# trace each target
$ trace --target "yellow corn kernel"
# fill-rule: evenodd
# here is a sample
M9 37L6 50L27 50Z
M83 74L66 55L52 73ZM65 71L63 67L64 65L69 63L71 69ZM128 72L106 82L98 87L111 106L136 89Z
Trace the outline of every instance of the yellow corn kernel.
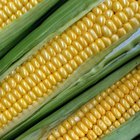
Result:
M127 2L122 0L116 1L111 0L107 0L98 6L92 9L92 10L66 30L60 35L54 38L49 42L45 44L33 55L26 61L18 67L9 75L3 80L0 86L0 109L2 110L1 114L3 115L5 111L11 112L10 121L6 121L6 123L1 125L0 126L3 130L14 118L18 118L20 113L21 113L30 106L31 108L35 108L38 104L40 102L50 96L60 83L62 83L83 63L91 56L95 55L99 53L105 49L118 40L127 33L131 31L140 25L139 19L140 15L138 8L139 8L138 2L136 0ZM80 119L81 121L79 127L88 129L91 128L91 123L94 124L100 123L104 124L104 127L98 129L104 129L105 131L106 125L113 125L114 122L122 117L120 114L126 110L128 110L134 102L138 102L140 95L139 89L134 87L139 86L140 76L136 72L134 77L131 75L126 77L127 81L122 83L122 81L115 86L115 89L111 88L102 93L102 96L97 96L89 105L82 109L77 113L77 117L73 116L73 118L68 120L68 123L63 125L64 129L62 130L69 128L69 131ZM0 26L7 23L10 18L11 21L19 16L24 13L37 4L41 0L37 0L23 1L15 0L13 1L6 1L2 2L3 10L0 10L0 21L3 21ZM77 134L71 132L65 136L71 139L75 134L78 138ZM137 111L138 107L134 106L132 110ZM105 120L111 120L112 124L108 121L105 124ZM88 119L81 119L86 116ZM102 121L98 121L98 119L103 119ZM106 116L104 120L102 116ZM93 106L97 106L94 109ZM87 115L83 114L87 113Z
M135 115L136 112L140 111L140 81L140 74L139 67L138 67L132 71L119 81L117 82L109 88L92 99L73 114L61 123L66 125L65 130L65 135L70 135L71 139L75 140L75 138L80 139L90 139L88 140L98 139L104 136L120 126L122 124L128 120L131 116ZM55 137L56 139L55 135L53 135L53 131L54 131L58 132L58 128L62 125L60 123L58 126L50 131L50 134ZM75 122L73 123L69 123L71 122L67 120L73 120L73 115L75 119L76 118L77 118ZM62 136L63 138L63 134L59 133L61 138ZM79 119L79 111L81 115L82 114ZM133 81L129 79L133 78L134 78Z

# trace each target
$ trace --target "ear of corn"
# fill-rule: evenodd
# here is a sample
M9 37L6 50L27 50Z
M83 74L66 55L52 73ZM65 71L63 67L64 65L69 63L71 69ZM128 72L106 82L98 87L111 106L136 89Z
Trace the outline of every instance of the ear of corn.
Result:
M73 100L40 122L16 139L18 140L23 139L21 140L29 139L33 136L34 139L48 139L52 138L53 139L60 138L64 139L68 138L73 140L74 136L78 139L87 137L89 139L95 139L109 133L114 129L118 127L126 121L137 112L140 110L139 101L140 98L139 93L140 88L139 86L140 74L140 70L139 66L140 62L140 57L137 57L114 72L100 82L95 85ZM134 138L135 132L132 134Z
M76 78L81 77L78 81L71 86L73 88L68 88L63 92L56 97L55 100L53 100L40 109L37 107L41 107L39 106L41 99L37 104L31 107L37 108L36 109L36 110L39 109L34 115L27 120L20 124L21 125L16 126L16 128L6 135L6 138L20 131L24 128L25 128L32 123L34 123L41 118L46 114L47 114L65 102L69 99L77 95L77 94L92 84L93 84L114 69L138 54L139 54L140 50L140 45L137 45L137 46L133 48L133 45L137 42L134 42L138 39L139 35L139 30L135 33L135 37L134 35L127 40L119 46L116 48L109 54L103 59L106 60L104 64L102 62L104 61L101 61L97 66L96 64L92 70L81 78L82 74ZM76 80L75 75L77 75L82 69L83 71L83 67L80 67L79 72L78 71L72 76L68 85L63 84L63 88L58 90L53 92L52 96L45 98L46 102L50 99L50 97L56 96L55 94L60 92L68 86L73 82ZM17 122L18 122L21 121L24 117L24 119L29 116L27 115L31 115L31 109L32 109L32 111L36 111L32 108L30 109L30 114L25 114L26 112L24 111L24 116L18 118ZM112 55L113 56L117 56L114 58L116 59L112 61L111 53ZM130 49L130 44L131 44L133 49ZM118 48L120 52L120 53L117 52ZM130 53L128 52L125 51L129 50L130 50ZM84 64L88 66L88 63L86 63ZM13 122L11 122L12 126L13 128ZM119 63L114 63L117 61ZM110 58L110 63L109 60L109 56ZM85 84L88 83L88 86ZM121 57L121 61L119 60ZM16 122L14 122L14 126L15 124ZM5 132L7 128L6 127ZM100 75L102 76L97 76ZM86 83L85 82L83 81L86 81ZM118 55L118 59L117 57ZM72 82L71 80L72 78Z
M37 20L41 17L53 6L59 1L57 0L30 0L32 1L25 0L19 1L21 0L1 0L0 5L0 58L1 58L12 48L22 39L37 26ZM36 24L36 25L34 24L35 22Z
M139 5L137 1L130 1L124 4L120 2L114 4L112 0L104 2L96 7L101 1L96 1L88 0L85 2L76 0L74 2L70 0L65 6L59 9L57 14L55 13L49 18L38 28L14 48L0 61L0 66L1 80L0 92L1 100L0 98L1 120L1 138L4 139L14 137L36 122L43 118L52 111L84 90L101 79L119 66L139 54L140 44L136 45L139 41L140 35L138 30L126 41L124 43L120 44L126 37L134 32L140 26L139 17ZM121 45L112 47L103 52L107 48L116 42ZM34 47L35 45L36 47L23 57L24 54ZM121 8L122 6L129 8L126 11ZM65 13L63 19L60 19L60 15ZM73 10L77 9L68 16L66 15ZM72 92L73 88L77 89L76 92ZM59 28L59 32L52 33ZM66 25L65 24L66 20L70 20ZM48 30L43 30L52 25ZM83 82L87 77L88 82ZM53 21L59 19L57 23ZM21 48L22 44L26 47ZM61 34L55 37L53 36L58 34ZM80 9L76 8L81 5ZM73 16L77 17L72 20ZM91 62L95 59L95 63ZM109 11L108 16L106 11ZM46 23L49 26L45 27ZM77 77L82 76L82 79ZM54 25L57 27L53 29ZM82 83L84 86L80 87ZM122 61L119 61L120 57ZM55 100L51 99L55 97ZM70 7L74 6L73 9ZM9 69L5 72L8 67ZM49 33L50 35L46 37ZM84 10L84 12L80 12Z

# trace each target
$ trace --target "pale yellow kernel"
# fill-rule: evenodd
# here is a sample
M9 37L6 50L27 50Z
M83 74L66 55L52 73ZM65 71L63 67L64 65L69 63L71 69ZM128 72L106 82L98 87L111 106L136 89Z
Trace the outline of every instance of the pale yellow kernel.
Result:
M72 140L69 135L66 134L63 136L64 140Z
M129 21L133 28L135 28L139 27L140 23L138 20L139 19L137 19L134 17L129 20L131 21Z
M129 109L130 107L129 103L124 99L121 99L120 102L125 108L125 109Z
M93 130L89 130L87 134L87 138L90 140L93 140L97 138L97 136Z
M23 111L21 110L23 110L21 106L17 103L17 102L13 104L13 108L19 113Z
M7 101L7 98L2 98L1 101L2 104L7 108L11 107L12 104L11 103L8 99Z
M83 46L77 41L74 41L72 44L74 48L78 51L79 51L83 50Z
M52 47L47 44L44 46L46 50L52 57L55 56L56 56L56 52L55 51Z
M105 3L101 3L98 7L104 12L105 11L108 9Z
M108 111L107 110L106 115L109 119L110 120L112 121L110 122L114 122L116 119L112 112L110 111Z
M29 74L26 68L27 67L22 66L21 68L20 66L19 74L24 78L28 76Z
M137 13L139 9L139 5L137 1L132 2L130 4L130 8L136 13Z
M126 121L124 117L122 117L118 120L120 124L122 124Z
M84 49L85 52L88 56L89 57L93 55L93 52L91 48L89 47L88 47Z
M96 135L100 136L102 134L102 130L96 125L93 126L93 131L94 131Z
M119 19L120 18L115 15L113 15L112 18L111 18L114 23L117 27L118 29L122 27L122 21Z
M129 5L129 1L127 0L119 0L119 1L123 7L128 7Z
M30 10L33 6L32 7L31 3L27 3L25 6L27 10Z
M33 91L29 91L28 94L31 98L32 100L36 100L37 98L37 97Z
M93 24L92 20L88 19L90 18L84 17L82 20L87 27L88 28L92 28Z
M111 17L115 14L114 13L111 9L109 9L104 12L104 16L108 19L113 18Z
M135 112L133 108L129 108L127 112L131 115L129 116L133 116L135 113Z
M125 98L130 105L130 106L134 104L135 103L131 96L130 95L126 95Z
M71 45L72 41L71 39L67 34L63 33L61 36L61 37L63 40L67 45Z
M113 124L117 129L120 125L121 125L119 121L116 120Z
M129 94L129 90L127 86L123 84L118 87L120 90L126 94Z
M112 123L108 117L106 116L102 116L102 121L108 126L110 126Z
M94 7L92 11L95 15L99 15L102 14L102 10L100 8L96 7L95 8Z
M90 47L92 50L94 54L96 54L100 52L100 49L94 41L90 46Z
M70 118L69 116L68 121L70 124L72 126L76 124L76 122L71 116Z
M7 96L6 97L8 100L9 101L12 103L16 102L16 98L10 93L9 93L5 95Z
M57 40L59 46L57 47L61 47L59 49L61 48L63 50L67 48L67 44L66 43L63 39L59 38Z
M22 10L23 14L27 12L27 11L26 7L22 7L21 12Z
M30 96L27 94L28 95L24 95L23 98L27 104L31 105L33 102Z
M123 116L127 121L130 117L129 113L125 112L123 115Z
M19 99L17 103L24 109L25 109L29 106L28 105L24 99L22 98L20 99Z
M79 122L78 121L77 125L80 130L83 130L81 131L85 134L87 134L88 130L87 126L85 125L83 124L85 123Z
M75 31L73 31L69 29L68 28L67 35L73 40L75 40L77 37L76 33L73 32Z
M93 113L87 113L86 116L89 121L93 123L91 124L95 124L97 120L96 119L94 115L91 114Z
M123 11L130 20L133 16L134 18L134 11L129 7L127 7L123 9Z
M88 18L94 23L95 23L96 18L95 14L94 14L91 12L90 11L87 15Z
M77 49L72 46L69 46L68 51L70 51L70 53L74 56L78 54L78 51L76 50Z
M120 2L118 1L114 1L116 2L113 2L112 8L114 12L117 12L122 10L123 8Z
M7 5L4 5L3 8L4 11L7 16L10 17L12 15L12 11L10 9Z
M121 114L117 108L113 107L112 109L111 107L111 110L115 117L118 119L121 117Z
M88 58L88 56L85 51L81 51L79 54L79 57L84 61L86 61Z
M52 134L55 138L59 138L61 136L57 129L55 130L54 128L51 132Z
M3 116L4 114L7 119L8 120L12 120L12 116L11 113L7 110L3 112Z
M100 25L98 24L94 24L93 27L93 29L98 37L101 37L102 35L102 29Z
M62 53L62 54L67 60L68 61L72 59L73 57L71 53L69 53L71 52L67 50L63 50Z
M136 104L135 103L132 107L135 112L138 112L140 109L140 107Z
M83 62L82 58L79 57L81 56L77 56L75 57L74 58L75 62L79 65L81 65Z
M73 25L72 28L73 32L78 35L82 35L80 34L82 33L79 27L75 25Z
M139 97L135 91L130 91L130 95L133 99L135 102L139 100Z
M94 39L90 33L88 32L86 32L83 36L87 43L89 44L93 42L94 40Z
M109 111L111 108L111 107L107 102L103 100L104 101L100 101L102 102L100 103L105 110Z
M62 123L62 124L65 128L66 129L68 130L72 128L71 127L70 123L66 120L63 122Z
M5 115L1 113L0 112L0 116L2 124L6 124L8 120L7 119Z
M79 36L77 40L83 47L85 47L89 44L88 43L84 37L80 36Z
M110 46L112 43L110 38L106 37L103 37L101 38L105 45L105 47L110 47Z
M115 104L115 103L113 99L109 96L108 95L105 99L105 100L112 108Z
M75 70L78 66L76 62L74 60L70 60L72 61L69 61L70 66Z
M68 131L61 125L59 125L58 128L58 132L62 135L63 135Z
M92 110L91 108L91 112L96 118L100 119L101 118L101 114L99 113L97 109L93 108Z
M78 28L82 31L87 31L87 27L84 22L80 21L78 21L77 24Z
M116 129L114 125L111 125L109 128L110 131L114 131L112 130Z
M11 90L11 89L10 85L6 82L2 83L2 86L1 86L4 91L6 92L10 92Z
M126 110L125 109L120 103L116 103L118 104L115 104L115 106L119 111L119 112L123 114Z
M68 134L72 139L73 139L79 140L78 134L77 136L73 130L70 130L69 129Z
M3 10L0 9L0 18L4 21L6 21L8 18L6 14Z
M92 123L85 117L81 119L83 120L82 121L84 124L85 125L89 128L87 129L91 129L92 127Z
M106 21L106 18L102 15L98 15L100 16L97 16L96 20L97 24L101 25L101 26L105 25Z
M76 135L80 137L84 137L86 135L76 126L75 125L72 129L75 133Z
M101 120L97 120L97 124L103 132L104 131L108 128L107 127L106 124Z
M26 94L26 90L20 85L17 85L16 89L18 93L19 92L21 95L25 95Z
M2 97L6 94L3 88L0 87L0 97Z
M90 29L88 31L91 35L94 40L97 39L98 39L98 33L97 35L96 30Z
M101 115L105 115L105 110L99 103L96 107L96 108L99 112Z
M47 140L56 140L56 139L53 135L49 135L47 138Z
M15 117L19 114L18 113L14 108L15 107L11 107L10 106L9 111L13 117Z
M105 45L103 41L101 40L103 39L97 39L95 42L99 48L100 50L104 50L106 46Z
M0 111L5 111L6 109L7 108L3 105L4 104L0 102Z
M112 35L111 40L113 43L118 41L119 40L119 36L117 34L113 34L115 35Z

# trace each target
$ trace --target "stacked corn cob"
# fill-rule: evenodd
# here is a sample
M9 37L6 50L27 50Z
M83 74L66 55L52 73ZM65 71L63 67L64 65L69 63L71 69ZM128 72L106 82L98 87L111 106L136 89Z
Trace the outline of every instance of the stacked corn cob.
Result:
M36 52L28 57L19 58L21 59L21 61L15 69L8 71L8 75L4 73L6 69L0 70L4 76L2 74L0 89L0 132L1 137L2 137L13 128L25 121L30 117L34 117L34 113L50 101L54 97L60 93L59 88L64 90L66 81L70 85L69 80L83 65L87 63L87 60L94 59L91 57L96 57L100 56L100 53L107 50L112 51L109 47L116 44L129 35L129 36L140 27L140 3L136 0L107 0L96 6L90 7L81 18L69 27L59 35L54 36L51 40L44 43L44 37L42 33L37 36L42 36L42 41L43 41ZM47 139L51 140L56 139L94 139L102 137L107 134L130 118L134 114L139 111L140 103L139 99L140 89L139 85L140 79L140 70L138 66L137 68L120 81L115 84L106 91L102 93L85 105L72 116L71 116L56 128L54 130L50 130L50 135L47 134ZM12 2L6 1L1 1L3 12L1 9L1 19L0 26L3 27L11 22L15 18L20 16L41 1L26 1L21 2L17 0ZM140 42L136 40L134 46ZM43 24L39 27L42 31ZM30 35L35 34L38 30L37 30ZM10 66L14 63L11 60ZM128 46L127 51L131 50ZM23 52L22 51L19 51L19 55ZM95 3L93 2L89 0L89 3ZM27 46L31 44L27 42ZM41 116L45 115L45 111ZM71 0L68 2L72 4ZM30 118L34 121L35 119Z

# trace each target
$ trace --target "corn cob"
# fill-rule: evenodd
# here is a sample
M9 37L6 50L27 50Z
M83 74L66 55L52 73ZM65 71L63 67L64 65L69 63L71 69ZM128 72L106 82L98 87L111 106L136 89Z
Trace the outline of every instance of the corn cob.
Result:
M116 128L117 128L131 117L137 112L140 110L140 66L139 66L132 71L119 81L103 92L98 95L82 107L72 115L51 131L47 139L49 140L53 140L57 139L59 140L63 139L76 140L80 139L85 140L92 140L103 137L105 135L109 133Z
M92 9L90 12L77 22L66 30L66 31L59 36L57 36L48 43L46 44L38 51L14 71L1 82L0 92L1 122L1 128L4 132L8 125L10 126L13 122L12 119L16 120L20 118L24 112L27 113L26 110L30 110L36 106L40 104L49 97L51 97L51 95L59 85L59 84L64 82L79 66L87 60L90 56L95 55L102 51L118 40L126 34L132 31L139 26L139 3L136 1L130 1L125 3L117 2L113 3L113 1L106 1L97 7ZM128 7L123 9L123 5L124 6ZM101 14L98 17L97 14Z
M35 6L40 2L42 1L40 0L30 0L32 1L24 0L23 1L17 0L11 1L5 0L1 0L0 7L0 28L2 28L9 24L14 20L18 18L24 14L24 13L28 12L31 8Z
M77 97L61 108L34 126L26 132L16 139L18 140L25 139L30 139L31 137L35 140L39 139L41 140L50 139L54 140L55 139L71 139L69 140L76 139L104 139L104 135L107 140L116 137L110 137L112 134L112 130L117 136L117 138L125 140L131 139L138 134L140 129L139 125L140 111L139 113L140 107L139 100L140 98L139 93L140 95L139 89L140 90L139 84L140 78L140 57L137 57L117 70L107 77L86 91L81 95ZM130 134L123 137L121 135L125 130L125 133L128 129L121 131L118 130L128 125L134 124L132 126L136 131L131 130ZM118 131L122 133L119 135Z
M60 6L54 6L58 1L58 0L15 0L1 0L0 5L0 58L1 58L21 40L38 26L42 21L40 20L41 16L42 18L46 12L48 17L50 13L51 15L51 12L47 13L53 5L53 7L52 13L57 8ZM59 2L59 5L63 4L60 2Z

